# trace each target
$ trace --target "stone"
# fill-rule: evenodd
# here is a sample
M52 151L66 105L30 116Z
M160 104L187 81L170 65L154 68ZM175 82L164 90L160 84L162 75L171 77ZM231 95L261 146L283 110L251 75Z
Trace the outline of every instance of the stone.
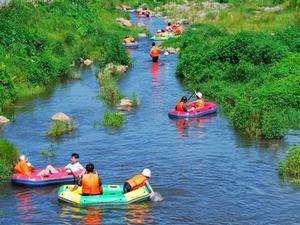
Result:
M0 116L0 124L6 124L10 122L11 121L4 116Z
M83 62L84 65L89 66L93 63L93 61L89 59L85 59Z
M107 64L104 70L109 72L111 73L115 71L116 72L120 75L124 74L127 71L128 67L129 66L121 65L116 65L112 63L108 63L110 64Z
M62 121L67 122L71 121L71 118L62 112L59 112L55 114L51 117L52 122L53 121Z
M117 21L119 25L126 27L131 27L132 25L132 24L129 20L122 18L117 18L116 21Z
M259 8L266 12L276 12L281 11L285 8L281 6L275 6L273 7L263 7Z
M147 37L148 36L144 33L140 33L139 32L138 37L143 38Z
M126 98L121 99L119 104L117 105L120 106L132 107L132 100L128 99L130 98L124 97Z

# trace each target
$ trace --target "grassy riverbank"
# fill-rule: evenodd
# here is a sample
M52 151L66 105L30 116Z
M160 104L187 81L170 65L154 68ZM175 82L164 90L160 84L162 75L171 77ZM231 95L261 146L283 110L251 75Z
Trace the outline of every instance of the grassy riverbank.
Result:
M14 164L17 159L19 153L15 146L8 142L8 141L4 139L0 139L0 181L1 181L8 177L12 174Z
M116 17L123 17L128 18L127 14L123 13L115 8L115 3L102 0L92 1L76 1L70 0L54 1L50 3L44 3L40 2L30 3L21 0L19 1L12 1L8 6L0 8L0 54L1 58L0 69L0 107L13 101L17 98L28 95L37 94L44 90L45 85L50 84L70 75L72 73L75 63L79 62L80 57L84 59L89 58L102 65L112 62L124 65L130 64L130 60L122 45L122 40L125 34L130 34L136 36L141 29L135 26L129 29L119 26L116 22Z
M165 44L181 48L177 70L177 74L191 90L201 90L205 96L210 96L217 102L236 128L240 129L253 136L261 136L267 139L281 138L291 129L299 129L300 119L300 69L299 65L300 55L300 25L298 13L289 8L278 13L274 13L272 19L276 17L279 21L270 21L270 26L261 26L259 32L250 26L241 26L245 21L258 19L253 15L240 23L240 17L236 18L236 23L225 28L217 22L195 24L181 38ZM280 25L280 14L289 14L290 27L286 28L286 21ZM235 9L242 6L230 5Z

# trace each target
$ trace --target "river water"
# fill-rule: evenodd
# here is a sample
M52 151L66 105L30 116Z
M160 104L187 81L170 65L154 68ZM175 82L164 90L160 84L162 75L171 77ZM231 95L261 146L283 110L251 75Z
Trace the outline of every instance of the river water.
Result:
M7 109L7 114L16 118L14 122L0 129L0 136L10 140L29 156L31 163L38 167L43 167L47 164L58 165L67 165L71 153L76 152L80 154L80 160L82 164L93 162L100 173L103 183L121 183L127 178L139 172L146 166L152 170L151 182L155 190L163 196L163 202L148 202L123 206L108 206L81 208L57 202L56 194L58 186L35 188L14 187L8 182L0 186L0 224L163 224L300 224L300 191L284 183L278 178L277 163L284 155L288 144L299 143L299 133L293 132L283 141L270 143L257 141L244 136L235 131L225 117L220 113L198 119L173 121L168 118L167 113L181 96L190 94L174 76L177 59L175 55L162 56L158 64L153 64L149 58L150 38L140 40L141 46L129 52L133 56L134 65L124 76L119 83L122 93L130 95L133 91L140 97L141 103L137 110L128 113L125 126L120 129L108 129L98 125L105 110L105 106L99 99L99 86L95 76L96 68L79 67L78 72L82 79L78 81L69 81L58 85L43 96L31 100L21 101ZM77 121L78 127L76 132L56 140L45 137L45 132L51 125L50 116L59 111L65 112ZM152 33L164 26L162 18L138 19L133 14L133 20L143 22L147 25ZM49 160L44 159L41 154L42 149L49 149L50 143L54 145L56 158Z

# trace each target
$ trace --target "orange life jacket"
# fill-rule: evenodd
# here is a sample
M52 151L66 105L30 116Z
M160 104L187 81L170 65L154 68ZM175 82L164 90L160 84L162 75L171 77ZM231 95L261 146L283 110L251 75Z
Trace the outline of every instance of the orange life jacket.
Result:
M98 195L102 193L102 188L99 186L102 184L100 184L98 175L93 173L89 173L84 175L83 174L82 183L82 194L94 195Z
M142 11L138 11L137 14L137 15L142 16L143 14L143 12Z
M162 37L162 33L160 32L158 33L156 33L155 36L158 37Z
M184 31L183 27L179 26L178 28L177 26L176 32L179 34L183 33Z
M19 161L14 168L15 172L18 173L26 175L31 175L32 173L32 167L28 166L26 161L24 159L23 161Z
M202 97L201 99L197 99L197 100L193 102L195 108L203 108L204 106L204 101Z
M176 30L177 26L177 24L175 23L173 24L172 24L171 28L172 26L172 29Z
M151 57L159 57L159 49L155 46L154 45L151 49L150 53Z
M145 185L146 180L147 182L147 177L146 177L141 174L138 174L136 175L130 179L125 181L125 183L127 183L131 186L131 190L135 190Z
M185 110L183 108L184 102L180 101L178 101L175 108L176 110L181 112L185 112Z

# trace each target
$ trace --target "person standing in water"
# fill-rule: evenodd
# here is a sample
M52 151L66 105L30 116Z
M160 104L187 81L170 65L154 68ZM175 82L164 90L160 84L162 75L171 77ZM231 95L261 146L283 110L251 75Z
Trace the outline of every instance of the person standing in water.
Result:
M154 62L158 62L159 56L159 51L158 46L157 48L155 41L154 43L153 41L152 46L150 53L151 58L152 56L152 61Z

